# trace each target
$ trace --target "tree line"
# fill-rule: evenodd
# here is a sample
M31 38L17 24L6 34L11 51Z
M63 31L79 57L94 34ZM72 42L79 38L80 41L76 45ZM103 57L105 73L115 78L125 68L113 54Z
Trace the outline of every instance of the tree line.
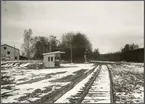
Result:
M71 32L66 33L62 35L61 40L62 41L58 40L56 36L49 35L48 37L40 36L32 36L32 30L30 29L24 31L24 42L22 46L23 51L22 55L27 57L29 59L41 60L43 59L43 55L42 54L44 53L56 51L64 51L65 53L66 54L62 54L62 59L67 61L78 62L84 62L85 60L84 56L88 57L87 58L87 60L92 60L90 59L98 57L99 53L99 51L98 49L92 50L92 45L88 38L85 34L78 32L77 33Z
M133 43L134 44L126 44L120 51L112 53L102 54L99 55L99 60L106 61L123 61L138 62L144 62L144 48L139 48L139 46L138 45Z
M44 53L56 51L64 51L65 53L66 54L62 54L62 59L69 62L82 62L92 60L99 60L104 61L102 60L113 61L143 61L142 56L143 58L143 49L140 50L138 45L133 43L131 44L125 44L123 48L122 48L117 52L109 53L105 54L101 54L99 53L99 49L96 49L92 50L92 45L88 38L85 34L78 32L75 33L73 32L64 33L61 37L61 41L56 38L58 37L50 35L48 37L44 36L34 36L32 35L33 33L31 29L29 29L24 31L24 42L22 45L23 53L22 55L27 57L29 59L41 60L43 59L43 55L42 54ZM139 51L136 51L137 50ZM86 58L88 59L85 59Z

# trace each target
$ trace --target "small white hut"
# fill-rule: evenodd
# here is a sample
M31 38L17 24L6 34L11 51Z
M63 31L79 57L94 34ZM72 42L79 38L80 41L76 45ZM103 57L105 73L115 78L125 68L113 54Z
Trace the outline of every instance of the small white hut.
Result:
M61 59L60 54L64 53L66 52L58 51L54 51L56 52L43 53L43 59L44 67L59 67L61 62Z

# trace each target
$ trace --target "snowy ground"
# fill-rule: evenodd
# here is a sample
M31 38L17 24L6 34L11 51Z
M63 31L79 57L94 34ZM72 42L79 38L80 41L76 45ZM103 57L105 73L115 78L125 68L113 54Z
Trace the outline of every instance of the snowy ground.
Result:
M112 71L113 83L114 87L115 99L116 103L144 103L144 64L142 63L125 63L123 64L109 65L109 67Z
M90 79L92 77L93 73L92 73L80 82L72 89L66 93L55 102L56 103L71 103L70 101L70 97L71 98L77 94L78 92L79 94L79 92L85 85ZM99 66L93 71L96 72L98 70Z
M86 96L82 102L83 103L110 103L110 83L108 70L106 66L104 65L102 65L101 68L103 70L101 70L99 75L98 76L95 80L93 84L89 90L89 92ZM94 71L94 73L93 73L88 76L83 80L79 83L72 89L66 93L55 102L56 103L75 103L73 102L77 103L74 101L80 97L81 96L78 96L83 90L84 92L84 88L88 81L92 79L91 78L93 75L100 67L98 66Z
M102 65L101 68L101 70L98 76L91 87L88 93L84 99L82 103L111 103L110 96L110 84L109 73L107 68L106 65Z
M35 101L38 99L40 99L44 96L49 94L58 89L62 88L62 86L65 86L71 82L80 75L82 75L94 67L94 65L92 64L63 64L62 63L61 68L58 68L46 69L42 67L42 63L40 61L34 62L34 61L27 63L27 61L23 61L25 62L1 62L1 98L2 103L27 103ZM107 62L111 64L107 66L111 69L112 74L114 91L115 91L115 99L116 103L144 103L144 63L139 63L115 62L111 62L113 63ZM70 101L69 98L76 95L88 81L91 78L92 74L91 74L87 77L77 85L72 89L69 94L69 92L56 102L58 103L62 102L63 103L67 102L66 103ZM97 84L103 87L95 87L94 86L94 90L98 88L98 92L99 91L105 86L105 88L109 86L103 84L103 83L108 80L99 80L96 82L100 84ZM107 73L102 71L102 75L106 77L103 78L107 78ZM110 102L109 99L108 102ZM91 103L90 100L89 103Z
M61 68L43 69L33 69L29 68L28 70L27 66L31 65L33 63L24 63L18 64L20 63L17 62L13 63L1 64L1 73L3 77L2 79L1 92L1 99L2 103L19 103L17 102L24 103L28 103L36 100L39 99L45 95L47 95L50 93L51 93L57 89L61 88L61 87L66 85L70 83L73 77L74 77L80 73L82 74L85 73L94 67L94 65L92 64L64 64L60 65L62 66ZM61 80L59 79L63 79L63 81Z

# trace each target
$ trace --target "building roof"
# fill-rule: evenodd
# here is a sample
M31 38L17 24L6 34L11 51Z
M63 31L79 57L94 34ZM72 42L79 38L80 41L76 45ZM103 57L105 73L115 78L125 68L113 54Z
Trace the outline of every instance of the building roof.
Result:
M4 44L0 46L7 46L11 47L20 51L19 49L14 47L7 44Z
M53 54L57 54L66 53L62 51L55 51L55 52L43 53L43 55L48 55Z

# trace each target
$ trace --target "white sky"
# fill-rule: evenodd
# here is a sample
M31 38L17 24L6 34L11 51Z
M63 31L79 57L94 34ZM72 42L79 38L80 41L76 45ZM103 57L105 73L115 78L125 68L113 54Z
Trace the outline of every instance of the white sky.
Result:
M2 32L1 34L2 44L6 43L7 44L14 46L20 49L23 42L23 35L24 29L28 29L31 28L33 32L33 36L44 36L49 37L49 35L55 35L59 40L63 34L67 32L74 32L78 31L83 33L87 35L92 44L93 48L99 48L100 53L103 53L119 51L121 47L128 43L130 44L133 43L137 44L141 47L144 47L144 1L2 1L2 11L1 22L2 20L1 28Z

